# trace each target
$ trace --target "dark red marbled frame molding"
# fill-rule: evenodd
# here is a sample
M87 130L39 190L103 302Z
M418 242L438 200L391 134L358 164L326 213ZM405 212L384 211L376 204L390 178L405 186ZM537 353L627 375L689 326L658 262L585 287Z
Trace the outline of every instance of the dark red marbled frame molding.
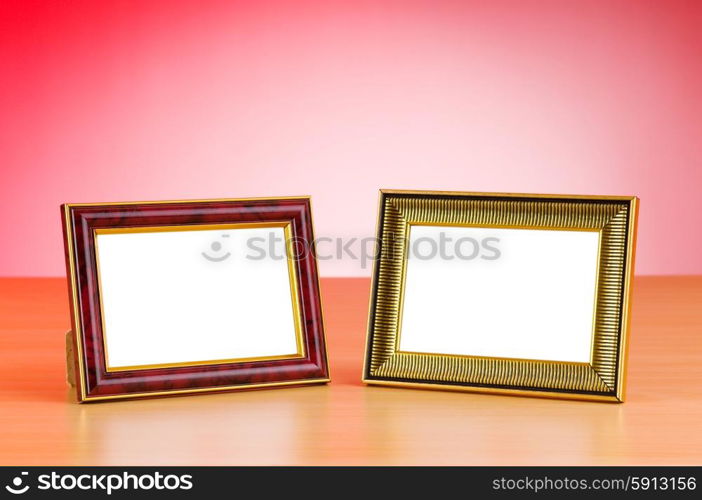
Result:
M76 393L79 402L108 400L119 398L161 396L177 394L328 382L329 379L309 197L293 198L89 204L62 204L63 227L70 296L75 358ZM310 250L296 259L301 319L306 356L302 358L112 372L106 372L102 338L102 325L95 255L94 230L102 228L244 223L291 220L294 240L305 242Z

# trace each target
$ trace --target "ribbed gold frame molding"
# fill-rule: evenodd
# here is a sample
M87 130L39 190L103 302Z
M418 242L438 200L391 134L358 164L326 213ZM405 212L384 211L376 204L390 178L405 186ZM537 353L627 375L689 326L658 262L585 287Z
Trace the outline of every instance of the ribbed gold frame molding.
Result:
M620 402L624 400L625 370L638 205L637 197L578 196L407 191L384 191L380 193L377 236L380 242L379 254L374 267L370 306L366 355L363 382L373 384L460 390ZM601 232L592 357L589 363L581 363L397 352L397 346L405 272L407 235L411 225L436 225L538 229L587 230Z

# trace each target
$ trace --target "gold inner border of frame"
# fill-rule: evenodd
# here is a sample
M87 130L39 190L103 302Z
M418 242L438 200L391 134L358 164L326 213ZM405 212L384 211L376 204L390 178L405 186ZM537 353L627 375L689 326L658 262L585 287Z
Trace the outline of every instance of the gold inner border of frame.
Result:
M589 362L580 362L557 360L538 360L527 358L502 358L523 361L539 361L549 363L566 363L580 365L591 365L594 353L594 341L597 304L597 291L599 275L599 266L601 258L602 240L601 230L589 228L583 229L564 229L553 227L525 227L519 228L497 225L485 225L481 226L470 224L465 225L459 224L450 224L408 223L405 229L406 239L403 250L403 264L399 306L397 334L395 340L395 353L449 356L456 357L468 357L476 359L494 359L494 357L484 356L478 356L432 352L414 351L401 350L402 324L404 312L404 305L405 289L407 273L408 251L411 238L411 229L417 226L440 227L490 228L524 230L543 230L589 232L598 232L598 247L596 259L595 282L595 288L593 292L591 339L590 348Z
M266 222L215 224L187 225L102 228L93 230L96 264L97 269L99 302L101 317L103 350L105 354L104 360L107 373L166 368L186 367L249 362L305 358L305 352L296 265L291 255L294 255L292 247L293 242L292 225L290 221L268 221ZM98 236L109 234L127 234L218 230L241 229L251 229L253 228L283 228L284 232L289 281L297 350L295 353L271 356L245 357L166 363L110 367L108 346L106 340L107 335L102 294L101 270L99 256Z
M514 394L535 393L582 399L622 401L629 309L629 296L635 237L636 198L622 197L523 195L478 193L381 191L378 219L381 253L375 264L373 290L375 295L371 297L367 349L364 371L364 382L379 384L443 388ZM577 363L398 352L396 348L400 317L406 253L407 228L413 224L511 228L522 229L586 230L600 231L600 244L591 363Z

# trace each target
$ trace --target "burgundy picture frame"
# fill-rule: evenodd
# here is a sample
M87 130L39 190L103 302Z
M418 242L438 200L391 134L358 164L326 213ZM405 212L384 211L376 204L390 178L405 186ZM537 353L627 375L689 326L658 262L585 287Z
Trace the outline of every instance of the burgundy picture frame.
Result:
M119 203L65 204L61 206L73 338L67 349L72 352L69 369L73 369L78 403L127 398L148 397L330 382L329 375L309 196L298 197ZM294 252L299 300L298 304L304 345L304 356L299 358L239 362L110 372L106 370L96 256L95 231L99 229L248 223L289 220L295 245L305 245L306 251Z

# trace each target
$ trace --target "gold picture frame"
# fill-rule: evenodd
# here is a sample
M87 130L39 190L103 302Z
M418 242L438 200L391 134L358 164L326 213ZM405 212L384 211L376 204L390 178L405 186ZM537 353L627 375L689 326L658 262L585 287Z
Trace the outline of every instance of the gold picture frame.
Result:
M627 351L636 237L638 198L631 196L596 196L380 190L377 231L378 250L373 271L363 381L368 384L415 388L425 388L615 402L623 402L625 397ZM592 260L594 301L590 304L590 325L578 325L579 331L589 327L587 359L570 360L528 357L447 353L437 349L430 352L400 349L400 333L409 326L403 323L408 266L410 231L414 226L446 227L459 229L530 230L537 234L556 231L559 236L579 232L592 234L594 253ZM544 318L556 313L545 304L543 311L535 313L534 317ZM414 337L437 334L424 326ZM569 339L569 330L565 327L562 339ZM440 295L441 291L431 289L431 293ZM548 280L537 286L548 287Z

